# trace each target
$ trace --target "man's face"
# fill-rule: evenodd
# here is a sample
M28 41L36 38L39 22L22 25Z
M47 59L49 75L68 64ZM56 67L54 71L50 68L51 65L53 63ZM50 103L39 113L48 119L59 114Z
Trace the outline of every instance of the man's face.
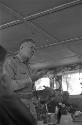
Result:
M21 55L24 59L31 58L34 53L34 44L33 43L29 41L30 42L24 42L20 47L20 53Z

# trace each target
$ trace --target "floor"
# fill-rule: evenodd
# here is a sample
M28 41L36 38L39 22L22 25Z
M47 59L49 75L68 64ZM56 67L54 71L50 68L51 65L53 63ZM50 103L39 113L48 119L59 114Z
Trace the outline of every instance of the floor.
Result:
M57 125L82 125L82 122L72 122L72 120L70 114L67 115L69 116L62 116L60 124ZM47 124L43 124L42 122L38 122L38 125L49 125Z
M70 114L67 115L69 116L62 116L61 120L60 125L82 125L82 122L72 122L72 119Z

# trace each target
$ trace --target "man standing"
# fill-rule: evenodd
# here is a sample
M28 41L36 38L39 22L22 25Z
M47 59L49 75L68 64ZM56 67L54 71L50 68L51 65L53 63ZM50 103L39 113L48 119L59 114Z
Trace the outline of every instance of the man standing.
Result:
M22 103L20 99L17 95L17 94L10 90L9 86L5 85L8 84L9 84L10 80L8 76L7 78L7 74L6 76L4 75L3 74L3 64L4 64L7 53L7 52L1 45L0 47L0 125L7 125L5 124L12 125L36 125L36 121L33 118L31 114L27 109L25 105Z
M23 41L22 42L20 46L19 50L16 56L11 57L8 59L7 60L5 64L4 65L4 74L8 75L8 76L11 80L11 82L9 86L10 90L14 91L15 92L20 96L21 100L27 107L35 118L37 118L37 117L36 113L35 108L32 102L32 86L31 71L29 63L29 61L33 54L34 54L35 48L34 44L32 39L27 39Z

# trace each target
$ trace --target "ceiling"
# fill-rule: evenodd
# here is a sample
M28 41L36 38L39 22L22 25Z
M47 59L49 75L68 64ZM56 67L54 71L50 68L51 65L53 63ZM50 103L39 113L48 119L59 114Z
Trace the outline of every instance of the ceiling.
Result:
M8 51L13 53L18 50L21 40L28 38L32 38L35 42L37 49L37 50L31 61L33 67L38 68L50 67L54 67L62 65L77 63L82 62L82 0L0 0L0 44L2 44Z

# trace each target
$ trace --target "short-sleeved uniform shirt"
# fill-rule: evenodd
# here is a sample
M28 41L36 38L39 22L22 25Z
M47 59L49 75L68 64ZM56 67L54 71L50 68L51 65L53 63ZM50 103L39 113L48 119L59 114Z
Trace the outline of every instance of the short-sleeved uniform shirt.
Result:
M15 91L25 92L29 91L30 93L32 91L32 87L31 72L30 66L28 63L27 65L22 62L17 56L13 56L15 57L9 57L6 61L4 65L4 73L6 74L10 77L11 81L11 82L10 86L13 91L14 91L17 90ZM13 87L12 80L25 80L26 78L28 82L30 78L30 82L24 83L22 85L22 82L18 83L17 84L15 88Z

